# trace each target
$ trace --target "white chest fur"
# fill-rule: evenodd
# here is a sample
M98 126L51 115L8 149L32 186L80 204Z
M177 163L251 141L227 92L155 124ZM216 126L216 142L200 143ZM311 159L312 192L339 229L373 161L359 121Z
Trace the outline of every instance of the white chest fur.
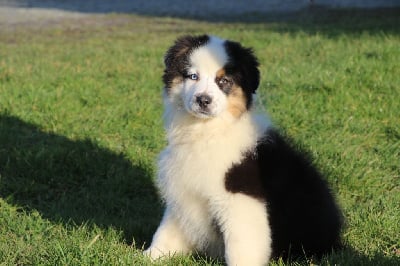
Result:
M249 114L245 114L239 120L233 121L210 121L194 123L188 119L185 124L192 123L189 125L182 125L182 121L179 123L180 127L170 129L168 133L169 139L169 145L160 155L158 163L159 175L159 186L161 191L168 201L169 197L175 194L180 194L185 191L198 196L208 198L217 193L221 193L226 171L234 164L240 162L244 152L255 146L258 139L266 128L266 125L261 125Z
M210 246L217 240L213 218L218 210L218 202L225 201L230 195L224 188L225 174L233 164L240 162L244 152L255 146L257 141L268 126L267 122L261 123L251 113L247 113L237 120L226 119L222 116L218 121L195 121L188 117L184 117L177 123L171 123L171 127L167 130L169 141L169 145L160 155L158 163L158 186L167 206L167 211L173 214L187 236L192 238L187 240L195 247L201 250ZM172 125L180 125L175 127Z

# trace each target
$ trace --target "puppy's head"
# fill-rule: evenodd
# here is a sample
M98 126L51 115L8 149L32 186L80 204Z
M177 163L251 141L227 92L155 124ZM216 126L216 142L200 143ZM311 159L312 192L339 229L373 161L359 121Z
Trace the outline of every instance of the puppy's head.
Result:
M167 52L165 56L165 69L163 77L165 88L166 96L174 102L177 107L183 107L189 113L195 117L202 119L209 119L220 115L225 112L229 112L233 117L239 117L251 107L252 101L252 96L255 92L259 84L259 76L258 63L251 49L245 48L238 43L206 35L201 36L186 36L178 39L175 43Z

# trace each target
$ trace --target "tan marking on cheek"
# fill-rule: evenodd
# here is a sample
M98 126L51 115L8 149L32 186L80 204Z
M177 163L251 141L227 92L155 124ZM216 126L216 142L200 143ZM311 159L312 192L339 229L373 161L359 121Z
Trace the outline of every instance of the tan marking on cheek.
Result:
M235 85L234 84L232 90L228 96L228 110L234 117L239 118L243 113L247 111L246 104L246 98L243 92L242 88Z
M183 82L183 79L180 77L176 77L172 80L172 84L171 82L172 86L169 88L165 88L168 94L169 93L172 91L179 85Z

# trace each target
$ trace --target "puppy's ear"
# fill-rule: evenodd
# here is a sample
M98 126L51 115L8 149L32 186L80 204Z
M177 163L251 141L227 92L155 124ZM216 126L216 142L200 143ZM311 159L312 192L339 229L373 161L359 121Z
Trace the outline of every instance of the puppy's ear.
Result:
M204 45L208 42L209 38L209 36L207 35L195 36L186 35L188 36L183 36L177 39L172 47L170 47L165 55L164 61L166 68L173 67L173 66L175 62L183 59L187 59L187 58L191 51L199 47Z
M165 89L169 92L169 89L173 87L175 82L180 82L187 73L186 72L189 67L189 63L188 59L191 52L195 49L206 44L209 40L209 35L203 35L201 36L184 36L176 40L174 46L170 47L166 53L164 58L165 68L163 77L163 81L165 85Z
M229 57L229 61L225 68L227 72L232 75L235 81L247 94L251 94L255 93L259 85L260 79L260 73L258 68L259 64L257 59L254 54L252 49L243 47L242 45L236 42L226 41L225 44L226 50Z

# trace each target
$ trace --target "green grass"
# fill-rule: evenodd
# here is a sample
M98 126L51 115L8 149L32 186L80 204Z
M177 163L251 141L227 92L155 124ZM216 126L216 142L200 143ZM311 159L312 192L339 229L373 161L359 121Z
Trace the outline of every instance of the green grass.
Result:
M342 11L313 13L305 12L293 17L265 19L256 15L247 17L240 22L232 20L211 22L180 19L114 15L86 18L86 27L79 27L79 22L69 21L40 29L16 27L12 30L0 29L0 265L146 265L151 263L141 255L141 249L149 243L162 215L162 205L152 184L155 171L154 159L165 144L162 126L161 76L163 69L163 54L178 35L209 33L236 40L254 48L261 64L262 80L259 91L260 97L274 122L314 154L316 164L325 172L346 217L346 227L342 235L348 248L321 260L322 265L399 265L400 259L400 10L375 12ZM179 257L158 265L202 265L219 263L204 258ZM297 265L316 263L309 260L291 262ZM273 265L286 265L291 263L276 261Z

